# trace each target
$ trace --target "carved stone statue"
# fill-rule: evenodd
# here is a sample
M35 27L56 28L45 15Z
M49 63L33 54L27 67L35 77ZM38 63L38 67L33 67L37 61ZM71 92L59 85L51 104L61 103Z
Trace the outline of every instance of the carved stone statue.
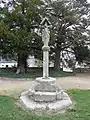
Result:
M50 32L48 28L49 27L45 27L43 31L42 38L43 43L44 41L44 46L48 46L49 41L50 37Z

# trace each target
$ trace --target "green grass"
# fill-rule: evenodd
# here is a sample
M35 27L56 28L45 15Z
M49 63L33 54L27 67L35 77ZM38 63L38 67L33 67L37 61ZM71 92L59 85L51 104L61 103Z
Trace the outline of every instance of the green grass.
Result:
M90 120L90 91L88 90L81 90L83 91L77 90L72 90L68 91L68 92L73 100L74 105L72 109L67 111L68 112L62 113L64 114L59 114L54 116L46 115L48 116L44 115L40 116L36 115L31 112L21 108L22 107L18 107L15 103L15 99L12 98L7 96L0 96L0 120Z
M75 74L71 72L58 71L53 70L51 71L50 72L50 76L55 77L62 77L71 76Z
M0 71L0 77L4 77L13 78L31 78L42 77L42 70L40 69L36 69L32 70L28 73L22 74L17 74L14 72L10 70L2 69ZM56 72L58 71L50 70L50 76L53 77L62 77L71 76L74 74L72 73L60 71Z

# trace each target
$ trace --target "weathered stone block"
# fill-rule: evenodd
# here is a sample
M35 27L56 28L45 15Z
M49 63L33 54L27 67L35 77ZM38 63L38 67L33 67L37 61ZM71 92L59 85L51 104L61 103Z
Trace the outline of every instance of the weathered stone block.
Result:
M39 102L51 102L56 100L56 92L35 92L33 97L34 101Z
M41 83L43 84L40 83L35 86L35 91L50 92L56 92L56 86L48 83Z
M36 83L44 83L51 84L55 84L56 79L51 77L45 78L41 77L37 77L39 78L36 78L35 82L36 80Z
M70 100L59 100L61 101L57 101L53 103L50 103L48 106L49 110L53 111L51 110L53 110L57 112L63 110L70 108L72 104L72 101Z
M33 96L35 92L35 90L33 89L29 89L28 94L29 96Z
M63 98L62 99L62 95L61 91L59 92L57 92L57 98L55 99L59 100L62 100Z

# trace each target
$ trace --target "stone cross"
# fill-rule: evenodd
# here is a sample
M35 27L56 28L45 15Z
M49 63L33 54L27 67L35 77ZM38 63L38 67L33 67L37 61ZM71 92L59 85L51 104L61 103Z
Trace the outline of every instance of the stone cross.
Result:
M50 49L48 45L50 37L50 32L48 27L50 26L50 23L47 18L44 18L42 22L41 21L41 26L42 24L44 28L42 32L42 40L44 44L43 48L42 46L43 54L43 78L48 78L49 76L49 51Z
M50 37L49 24L48 19L44 18L46 19L43 19L42 23L43 27L42 25L43 31L42 30L43 35L42 33L42 38L44 45L42 48L43 50L43 77L39 77L35 80L36 82L32 88L27 91L23 92L22 93L20 97L21 104L22 102L25 107L26 105L26 108L30 108L32 110L40 112L42 111L43 114L43 112L48 113L48 112L51 113L52 112L56 113L60 111L65 110L67 108L71 107L72 103L72 102L67 94L68 93L63 92L63 90L57 86L55 80L56 82L56 79L51 77L49 77L49 49L50 49L48 45Z

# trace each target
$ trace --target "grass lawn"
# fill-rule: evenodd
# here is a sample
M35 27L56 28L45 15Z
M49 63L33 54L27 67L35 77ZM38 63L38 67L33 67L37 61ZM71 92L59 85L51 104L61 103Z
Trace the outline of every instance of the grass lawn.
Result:
M28 73L22 74L16 74L16 73L11 71L11 70L4 69L0 69L0 77L4 77L13 78L32 78L41 77L42 75L42 69L36 69L32 70ZM74 74L70 72L57 71L59 72L52 70L50 70L50 76L55 77L62 77L71 76Z
M23 110L22 108L18 107L17 106L15 103L15 99L8 96L0 96L0 120L90 120L90 91L88 90L72 90L68 91L68 92L72 98L73 99L74 107L70 110L69 110L66 112L65 113L53 116L47 115L48 116L42 115L44 116L38 116L29 111Z

